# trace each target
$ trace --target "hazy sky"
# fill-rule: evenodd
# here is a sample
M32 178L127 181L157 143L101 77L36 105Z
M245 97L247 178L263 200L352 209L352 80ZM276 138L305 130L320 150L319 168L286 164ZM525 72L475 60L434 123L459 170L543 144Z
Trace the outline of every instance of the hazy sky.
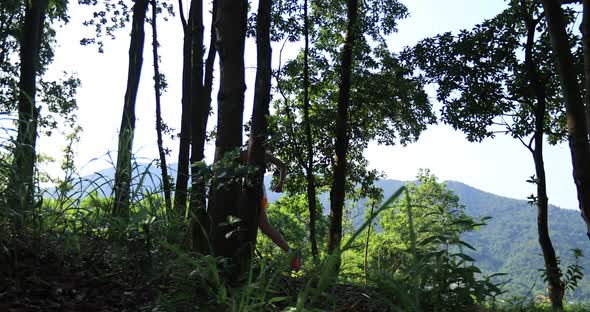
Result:
M502 136L479 143L469 143L462 134L445 125L436 125L428 128L417 142L404 147L384 147L372 144L365 153L370 162L370 166L384 171L390 179L410 180L414 178L419 168L428 168L442 180L457 180L489 192L515 198L524 199L535 191L533 186L525 182L534 172L532 156L517 140ZM79 8L76 2L70 2L72 21L58 30L58 47L55 60L50 69L51 75L58 76L64 71L75 72L83 82L78 94L79 121L84 130L77 148L77 166L84 175L110 166L107 153L111 154L114 161L126 82L129 29L119 31L116 41L106 41L105 54L98 54L96 48L79 46L79 40L92 31L81 26L82 20L90 15L90 10ZM396 51L423 38L443 32L469 28L497 14L506 6L503 0L404 0L411 17L400 22L399 31L389 39L390 48ZM182 47L182 32L178 15L167 22L160 21L161 67L169 85L167 92L163 95L163 116L166 123L179 130L180 118ZM155 142L154 99L150 28L146 26L146 42L142 78L138 96L136 133L134 148L137 156L150 160L157 157L157 147ZM551 203L566 208L577 208L577 200L571 174L572 169L568 146L564 145L545 148L545 162L548 180L548 195ZM255 45L250 38L246 49L247 83L245 121L250 117L254 85L255 65ZM63 141L57 138L40 138L39 143L41 152L59 159ZM178 142L167 137L164 144L173 151L168 161L176 163ZM283 59L295 54L299 45L288 43L283 54ZM273 48L273 64L277 64L279 45L275 44ZM209 34L210 16L206 15L205 34ZM54 166L47 170L59 175L59 170ZM209 145L207 154L212 156L213 148ZM210 124L215 123L216 117L212 115ZM212 98L216 98L216 89Z

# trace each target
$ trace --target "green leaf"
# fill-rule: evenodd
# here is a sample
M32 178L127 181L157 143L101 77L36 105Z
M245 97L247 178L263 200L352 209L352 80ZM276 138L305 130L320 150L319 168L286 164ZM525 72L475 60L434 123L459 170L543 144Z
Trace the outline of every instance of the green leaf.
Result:
M455 256L460 258L466 261L475 262L475 259L463 253L454 253L456 254L451 254L451 256Z

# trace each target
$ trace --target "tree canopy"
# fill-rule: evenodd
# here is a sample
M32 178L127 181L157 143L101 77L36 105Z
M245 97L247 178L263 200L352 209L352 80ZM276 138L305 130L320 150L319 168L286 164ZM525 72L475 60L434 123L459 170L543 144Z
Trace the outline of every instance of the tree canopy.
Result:
M563 239L564 235L582 236L579 228L564 229L562 215L550 207L544 156L545 146L569 142L582 220L590 230L589 179L590 81L590 1L510 0L498 14L472 27L421 39L413 46L395 50L392 43L401 21L411 16L406 2L399 0L346 0L250 1L87 0L8 0L0 2L0 107L4 132L0 157L0 310L140 310L299 311L332 310L342 311L579 311L570 303L585 296L583 248ZM528 199L537 213L524 213L520 206L503 200L473 201L486 196L439 180L429 169L420 169L414 181L390 183L367 159L369 144L407 147L438 122L452 126L473 143L505 135L519 141L530 152L534 169L529 180L537 189ZM83 128L77 123L78 91L83 85L74 73L52 74L62 26L74 21L90 35L75 39L94 53L105 53L106 40L128 47L128 53L117 56L126 63L125 84L119 95L121 112L112 174L101 172L87 178L77 173L75 148ZM147 132L139 121L141 111L154 111L158 154L148 165L136 161L134 137ZM43 173L40 164L55 155L45 155L37 140L57 133L65 135L60 177L55 179ZM174 132L163 119L170 112L178 112L179 132L170 138L178 147L178 164L169 164L164 135ZM179 38L177 56L162 53L159 37ZM154 110L140 83L152 72L155 97ZM146 35L152 35L152 69L143 66ZM499 263L513 272L520 271L533 276L526 282L519 273L514 288ZM479 232L493 220L472 210L492 212L504 224ZM169 84L179 85L176 102L160 96ZM168 60L181 64L182 72L166 76ZM256 46L256 68L248 67L250 43ZM159 21L177 20L173 35ZM540 251L543 259L526 265L517 259L530 259ZM500 231L515 233L510 242L499 238ZM216 145L213 159L206 158L208 143ZM117 73L95 72L97 76L114 80ZM72 9L88 14L81 21L73 18ZM520 245L515 257L497 258ZM267 190L270 179L274 191L287 193L281 197ZM513 301L504 299L525 293L526 297ZM279 171L272 178L265 176L267 169ZM580 30L576 29L580 12L584 16ZM431 147L428 157L438 157L438 151ZM248 69L256 69L256 77L251 80ZM101 98L83 105L101 105ZM571 249L570 256L563 254L564 245ZM254 88L252 100L245 92ZM54 188L43 183L57 181Z

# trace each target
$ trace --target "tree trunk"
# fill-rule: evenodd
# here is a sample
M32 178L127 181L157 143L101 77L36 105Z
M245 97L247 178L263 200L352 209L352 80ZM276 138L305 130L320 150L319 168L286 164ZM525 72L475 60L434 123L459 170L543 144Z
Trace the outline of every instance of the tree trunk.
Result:
M307 190L307 194L309 214L309 219L311 251L314 261L318 261L318 250L316 238L316 214L317 210L316 201L316 191L315 178L313 166L313 144L311 130L311 124L309 114L310 107L309 92L309 66L308 62L309 52L309 26L308 5L308 1L304 0L304 35L305 39L304 56L304 77L303 82L304 86L304 117L307 153L307 165L306 170Z
M23 224L26 211L33 208L34 182L33 178L36 156L36 150L37 124L39 111L36 105L36 78L40 65L40 53L44 25L48 0L33 0L26 6L20 54L20 71L18 105L18 131L15 145L13 163L14 172L9 185L13 188L8 195L10 208L20 212L15 221L16 226L19 231Z
M251 130L248 147L247 164L254 167L256 171L252 180L247 179L243 186L242 200L240 202L240 218L244 221L246 231L240 249L241 256L238 258L240 262L240 273L247 273L250 266L250 262L255 248L258 229L258 223L264 185L263 180L266 167L265 158L265 146L267 135L267 119L271 96L271 61L272 53L270 39L271 14L272 0L260 0L256 22L257 58L257 67L253 108L251 122Z
M175 190L174 205L174 209L179 216L183 217L186 215L187 191L187 186L189 178L190 137L191 121L191 75L191 39L188 27L190 26L183 23L184 42L183 43L183 66L182 89L182 102L181 125L178 160L177 165L177 174ZM181 17L184 21L182 14Z
M335 144L335 160L333 172L333 181L330 196L331 209L330 216L330 223L328 245L328 252L332 253L339 248L342 236L342 217L345 198L345 190L348 142L348 110L350 101L351 78L353 55L353 49L356 35L355 31L358 12L358 0L347 0L348 14L348 23L346 37L343 49L338 103L336 119Z
M211 98L213 78L214 65L215 59L217 53L216 44L217 38L215 26L215 22L217 15L217 0L212 0L212 15L210 35L210 40L209 49L207 57L205 64L204 87L207 98L207 102L210 110L211 102ZM208 117L209 111L206 112ZM206 123L205 126L206 129Z
M213 0L212 5L212 14L209 50L205 65L204 81L203 92L201 96L201 114L202 122L198 123L199 128L196 135L192 138L192 155L199 161L204 159L204 153L208 120L211 107L211 97L215 56L217 51L215 46L216 42L215 20L217 13L217 1ZM202 253L212 253L207 238L208 234L206 230L209 226L205 209L206 205L206 182L199 171L200 167L192 166L191 173L192 177L191 210L196 217L192 225L192 239L193 249ZM197 127L197 124L192 125Z
M135 127L135 107L137 94L140 80L143 57L144 41L145 37L144 26L149 0L136 0L133 10L131 38L129 53L129 60L127 84L120 130L119 135L118 151L115 178L115 184L114 188L115 196L113 215L119 217L128 218L129 214L129 209L131 174L132 169L131 164L132 146Z
M563 310L563 299L565 292L564 286L561 281L562 274L558 264L556 254L549 235L548 216L548 199L546 191L546 182L542 150L543 138L542 134L539 135L535 134L535 147L533 155L537 177L537 199L538 213L537 220L539 239L543 255L547 277L549 296L553 309Z
M205 223L206 219L205 204L205 184L200 169L201 167L196 164L204 159L204 146L206 134L206 126L208 115L210 108L204 93L203 82L203 9L202 0L192 0L190 8L188 24L191 44L191 58L190 62L191 66L190 70L191 92L190 96L192 121L191 126L191 181L192 185L191 192L190 210L191 230L191 239L193 249L203 253L208 252L208 244L206 238Z
M578 83L574 60L569 45L564 16L559 0L542 0L543 4L551 39L551 43L554 51L566 108L569 144L571 153L573 168L573 175L576 186L580 209L587 226L587 233L590 240L590 149L588 139L588 130L586 120L586 114ZM590 14L585 10L584 15ZM586 80L590 79L587 75Z
M220 162L228 152L233 151L240 148L242 141L243 113L245 85L244 69L244 50L247 21L247 14L248 2L244 0L218 0L217 17L215 22L217 34L217 48L220 59L220 89L218 95L218 115L215 156L215 162ZM232 225L225 225L221 223L227 222L229 216L237 216L237 201L240 191L240 185L236 180L221 186L215 178L212 182L212 188L207 212L211 222L211 239L215 255L220 256L231 257L236 253L238 244L236 236L231 234L226 239L226 235L236 228ZM234 159L236 165L239 160Z
M534 148L530 149L534 160L537 179L536 181L537 189L537 202L538 212L537 221L539 240L544 260L550 298L553 309L563 310L563 299L565 291L561 279L562 274L559 267L555 251L549 234L548 217L548 200L546 186L546 178L543 157L543 150L546 110L546 95L545 88L540 79L536 63L533 59L533 49L536 26L529 14L525 19L527 27L527 40L525 48L525 65L530 86L536 98L535 115Z
M169 215L172 210L170 181L168 178L168 170L166 158L166 153L163 145L162 130L161 103L161 93L162 89L160 72L159 67L159 60L158 47L159 45L157 37L157 13L156 9L157 5L157 0L151 0L152 12L152 30L153 40L152 44L153 48L154 83L156 108L156 123L157 143L159 154L160 163L163 187L165 201L167 214Z

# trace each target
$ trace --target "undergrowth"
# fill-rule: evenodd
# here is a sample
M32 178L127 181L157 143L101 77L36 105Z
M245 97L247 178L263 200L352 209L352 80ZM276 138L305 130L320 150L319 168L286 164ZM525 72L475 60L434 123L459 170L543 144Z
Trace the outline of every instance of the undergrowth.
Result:
M347 233L341 249L330 255L322 254L320 262L305 261L300 272L291 272L287 255L277 252L264 237L260 237L256 255L245 280L238 284L228 282L229 260L191 252L185 245L188 232L188 221L166 211L160 188L147 185L161 185L158 177L150 173L151 164L143 167L135 163L129 220L121 220L110 216L112 179L99 175L90 180L79 177L71 165L64 165L64 176L57 181L55 189L38 192L38 200L33 210L27 213L29 226L18 234L12 224L14 210L0 209L0 256L2 285L0 301L6 302L2 308L37 310L77 310L84 309L174 311L424 311L551 311L544 298L497 299L503 293L501 275L484 276L471 257L463 250L473 248L461 239L460 233L485 225L485 220L473 220L457 210L446 210L413 202L414 188L403 187L370 214L361 226ZM300 218L280 220L280 213L270 217L280 227L282 222L289 222L291 240L298 240L305 259L311 259L305 240L305 223ZM380 220L391 221L401 236L385 238L368 226ZM577 312L588 311L588 307L569 305L565 311ZM362 239L367 235L379 236L370 248ZM383 214L392 214L394 219L380 219ZM363 264L363 253L370 250ZM96 290L108 293L101 295Z

